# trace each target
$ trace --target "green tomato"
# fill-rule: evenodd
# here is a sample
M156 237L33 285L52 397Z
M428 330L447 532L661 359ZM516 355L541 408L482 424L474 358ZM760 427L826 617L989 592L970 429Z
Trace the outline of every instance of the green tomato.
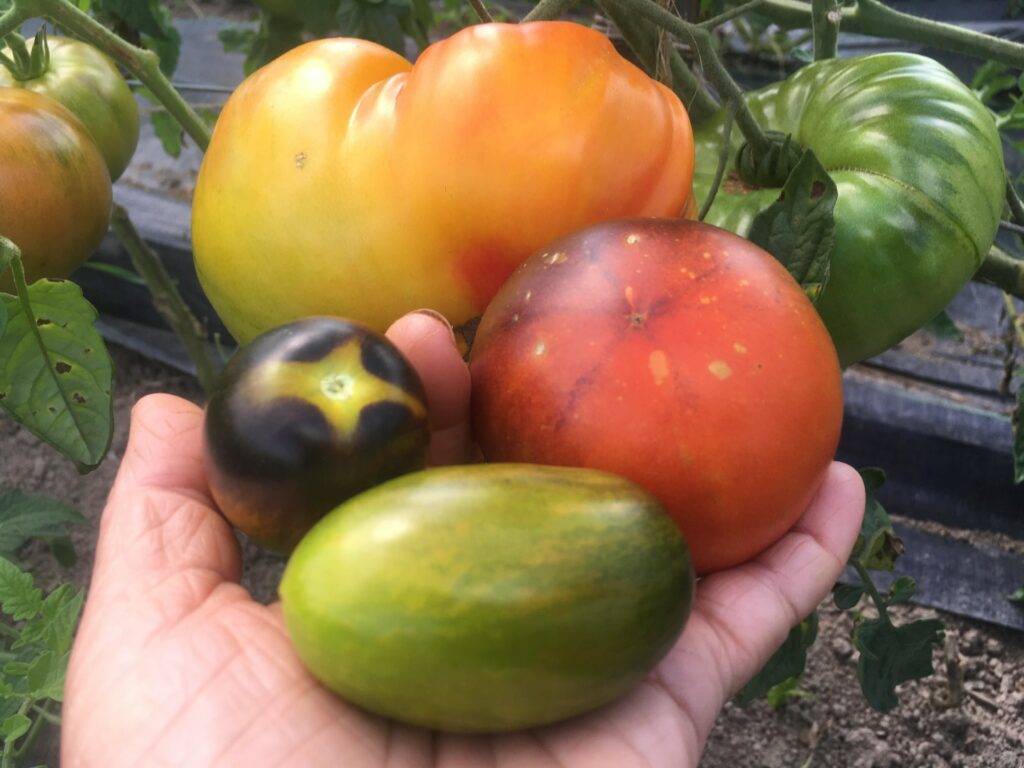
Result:
M13 87L31 90L51 98L63 105L83 123L102 154L112 180L119 178L131 160L139 139L139 112L131 90L113 62L97 49L83 42L52 36L47 39L49 50L49 65L43 73L30 79L17 79L6 69L0 66L0 87ZM29 51L34 46L34 41L28 41Z
M373 712L419 726L466 732L506 731L547 724L606 704L638 683L672 648L691 610L695 578L687 544L655 498L624 478L597 470L524 464L481 464L430 469L393 480L353 498L326 516L299 544L288 563L280 588L284 621L299 656L318 680L347 699Z
M995 237L1003 205L1005 177L1000 139L990 112L956 76L932 59L905 53L887 53L849 59L831 59L810 64L785 81L746 95L753 116L764 128L790 134L802 147L812 150L837 184L839 195L835 210L836 233L830 279L816 306L830 332L844 366L884 351L936 316L980 267ZM731 174L719 190L706 221L746 236L755 216L778 198L779 188L755 188ZM699 202L707 196L718 164L725 116L721 111L696 130L695 194ZM738 129L731 132L731 166L744 141Z

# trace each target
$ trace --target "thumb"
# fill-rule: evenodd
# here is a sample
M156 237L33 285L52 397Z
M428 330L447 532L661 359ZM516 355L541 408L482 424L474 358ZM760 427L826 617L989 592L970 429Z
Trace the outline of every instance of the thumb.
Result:
M240 575L240 552L229 526L216 510L210 498L202 456L203 413L199 407L183 399L169 395L151 395L140 400L133 409L128 444L101 520L91 592L97 595L132 597L172 583L175 575L202 574L202 582L212 588L218 581L237 581ZM200 603L205 589L184 590ZM175 599L179 601L183 591L175 590ZM184 612L195 606L179 605Z

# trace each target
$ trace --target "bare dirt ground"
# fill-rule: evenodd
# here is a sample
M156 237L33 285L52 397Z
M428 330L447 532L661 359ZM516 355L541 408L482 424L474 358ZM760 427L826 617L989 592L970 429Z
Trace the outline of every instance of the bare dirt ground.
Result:
M835 768L1024 768L1024 634L941 614L950 639L949 648L936 651L936 676L901 687L901 707L883 716L865 705L856 680L856 653L850 644L850 618L824 605L818 639L812 650L802 687L814 698L790 700L777 712L759 701L744 710L729 704L712 734L702 765L706 768L797 768L804 765ZM0 420L0 489L16 487L28 493L51 494L78 508L93 524L73 532L80 562L72 569L61 569L43 546L30 545L22 555L42 586L49 588L63 580L87 588L99 517L125 445L130 407L141 396L156 391L171 392L201 403L201 392L193 379L122 349L112 348L116 369L115 438L108 458L94 474L79 476L73 466L5 417ZM283 563L246 545L244 582L262 601L272 600ZM39 757L55 767L58 735L53 728L43 736ZM932 614L920 608L910 606L897 612L898 620ZM957 666L963 673L963 685L957 684Z

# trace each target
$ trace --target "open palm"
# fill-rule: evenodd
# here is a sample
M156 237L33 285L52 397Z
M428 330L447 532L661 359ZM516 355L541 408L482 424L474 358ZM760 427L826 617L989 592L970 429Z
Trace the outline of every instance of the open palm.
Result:
M300 664L285 633L278 604L261 606L240 585L240 552L233 534L210 500L200 450L202 411L180 398L162 395L142 399L133 411L130 441L102 520L92 584L68 672L62 738L62 766L282 766L367 768L572 767L694 766L722 704L752 676L796 624L822 600L838 576L855 539L863 510L863 485L850 467L834 463L815 500L791 532L757 560L700 581L693 613L680 641L659 667L623 699L597 711L554 726L496 737L440 734L396 724L350 706L320 686ZM418 368L424 380L435 424L432 458L436 463L469 460L471 443L468 426L468 375L444 325L425 314L404 317L388 333Z

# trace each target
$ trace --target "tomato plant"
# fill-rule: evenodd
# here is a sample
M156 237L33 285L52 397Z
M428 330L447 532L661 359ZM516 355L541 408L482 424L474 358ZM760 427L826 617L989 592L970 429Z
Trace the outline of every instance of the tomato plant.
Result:
M994 240L1003 207L1005 187L1002 148L994 120L979 99L945 67L925 57L903 53L888 53L852 59L830 59L809 64L787 80L746 96L752 114L765 128L789 135L800 147L813 150L840 190L834 214L836 230L829 281L816 305L833 337L843 366L882 352L936 316L979 268ZM706 220L741 234L748 234L754 217L779 196L779 186L755 184L741 174L733 174L719 190ZM715 174L726 116L723 111L697 130L696 197L704 199ZM744 142L739 132L732 132L733 156Z
M424 467L430 429L422 383L412 366L385 337L339 318L317 317L291 323L268 332L241 349L229 362L209 398L205 416L204 447L211 492L228 521L263 545L288 552L316 520L345 499L393 476Z
M633 686L665 655L679 635L692 605L694 578L686 544L657 501L624 478L588 469L485 464L431 469L399 478L359 495L329 514L302 540L289 561L280 589L286 626L301 658L324 684L369 710L422 726L460 731L504 731L550 723L604 704Z
M29 90L0 88L0 232L20 246L27 280L66 276L90 256L102 239L108 227L112 195L110 179L102 155L83 125L73 114L54 100ZM0 289L11 290L12 280L7 276L0 279Z
M243 341L270 327L310 313L340 314L381 330L406 311L431 306L459 324L479 314L506 277L533 249L580 226L621 215L678 215L688 200L693 159L687 114L674 94L620 57L604 35L576 24L556 22L515 25L481 23L426 49L414 66L389 50L358 40L322 40L297 48L252 75L233 94L220 117L198 178L193 209L193 241L197 270L206 293L231 332Z
M577 232L532 255L502 288L483 316L471 354L474 429L486 459L594 467L621 474L651 491L677 520L690 546L698 574L729 567L751 558L783 535L806 508L836 450L842 416L841 374L829 335L797 283L769 254L735 235L708 225L682 220L635 219L602 224Z
M9 57L15 65L12 70L0 67L0 87L25 88L55 99L80 119L102 152L112 181L118 179L130 161L139 140L139 113L133 94L117 68L107 56L89 44L62 37L46 37L42 31L31 46L15 45L20 57L8 49ZM31 58L31 51L40 45L44 54Z

